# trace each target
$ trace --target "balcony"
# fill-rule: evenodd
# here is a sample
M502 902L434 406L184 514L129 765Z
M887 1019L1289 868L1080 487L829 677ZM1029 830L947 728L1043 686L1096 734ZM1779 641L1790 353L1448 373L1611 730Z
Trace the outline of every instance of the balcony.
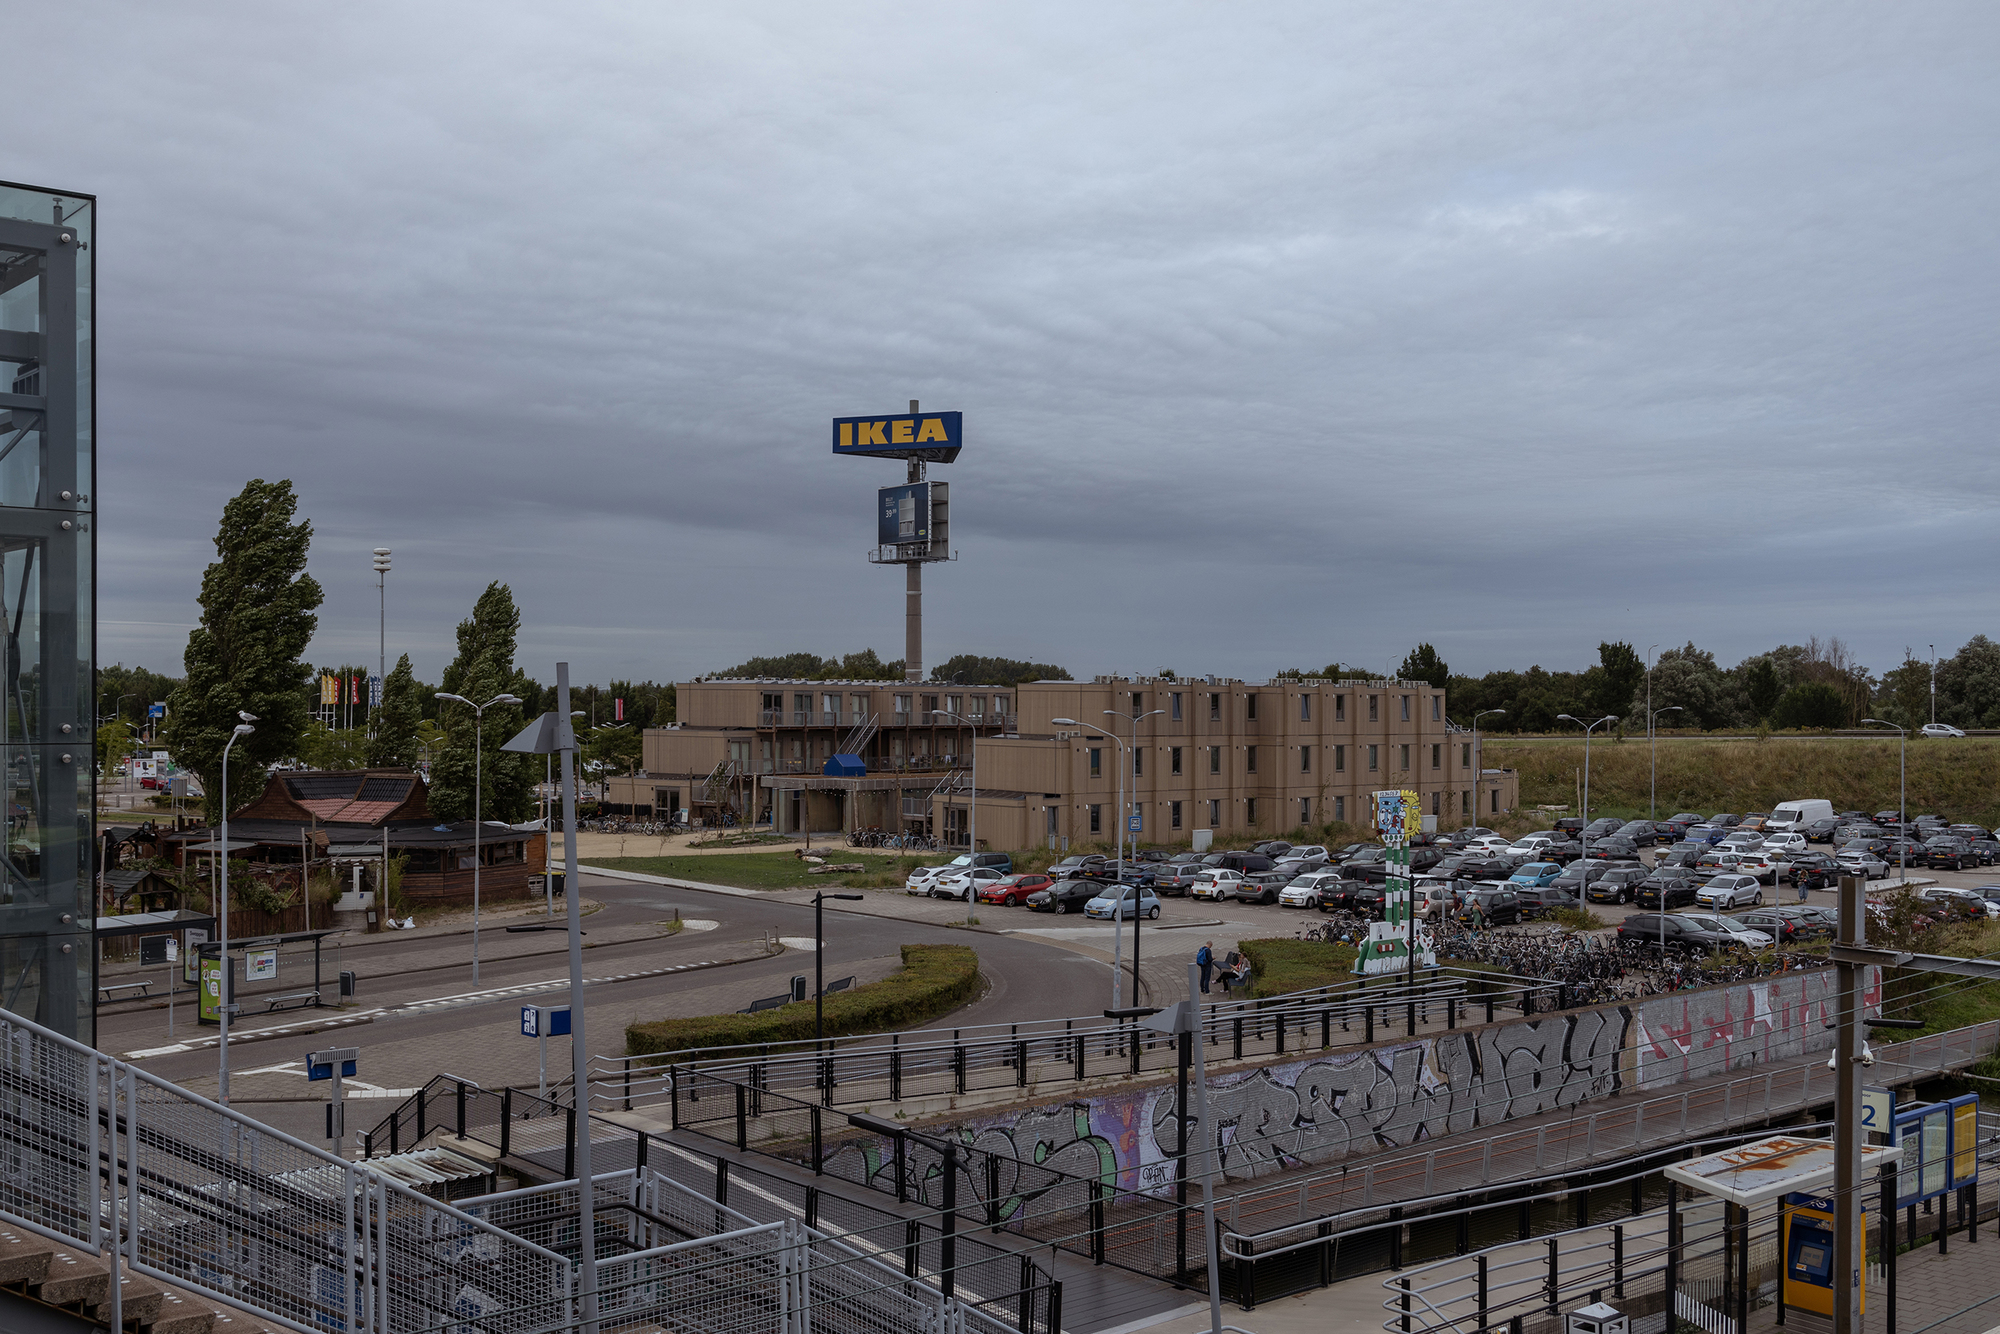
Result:
M760 711L759 722L760 726L778 726L784 724L786 715L785 711L781 709L764 709Z

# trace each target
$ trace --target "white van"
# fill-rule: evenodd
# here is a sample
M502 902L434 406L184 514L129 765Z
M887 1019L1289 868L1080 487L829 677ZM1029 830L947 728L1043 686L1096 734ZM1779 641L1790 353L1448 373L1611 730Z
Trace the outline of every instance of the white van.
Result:
M1798 799L1778 803L1765 823L1765 829L1775 832L1784 832L1799 829L1817 820L1834 818L1834 811L1830 801L1826 799Z

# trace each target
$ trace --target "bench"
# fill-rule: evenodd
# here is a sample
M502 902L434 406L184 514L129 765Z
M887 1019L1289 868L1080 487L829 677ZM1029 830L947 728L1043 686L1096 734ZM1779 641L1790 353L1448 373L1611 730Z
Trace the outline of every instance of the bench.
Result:
M130 983L102 985L98 988L101 1000L108 1001L115 999L115 993L135 990L140 997L149 997L149 981L139 981Z
M854 983L854 977L850 976L828 984L820 994L824 995L847 989Z
M317 1007L320 1002L319 991L312 991L262 998L267 1004L267 1013L296 1008Z
M790 993L769 997L753 1001L750 1006L736 1013L748 1014L770 1009L778 1008L790 1003L792 999Z

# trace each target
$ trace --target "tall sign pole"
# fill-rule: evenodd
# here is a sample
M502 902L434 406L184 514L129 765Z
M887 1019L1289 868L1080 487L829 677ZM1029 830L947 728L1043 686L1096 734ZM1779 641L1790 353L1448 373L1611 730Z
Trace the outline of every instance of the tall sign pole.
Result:
M1841 955L1866 944L1865 881L1859 874L1840 877L1836 960L1838 992L1837 1031L1832 1063L1835 1071L1835 1152L1833 1304L1834 1334L1860 1334L1862 1307L1861 1292L1864 1238L1862 1212L1862 965Z
M1382 920L1372 921L1352 969L1358 975L1388 976L1403 970L1414 988L1417 966L1435 967L1435 947L1428 933L1420 930L1415 919L1410 863L1409 839L1422 825L1421 805L1418 792L1403 790L1384 790L1373 793L1376 826L1385 846L1386 877Z

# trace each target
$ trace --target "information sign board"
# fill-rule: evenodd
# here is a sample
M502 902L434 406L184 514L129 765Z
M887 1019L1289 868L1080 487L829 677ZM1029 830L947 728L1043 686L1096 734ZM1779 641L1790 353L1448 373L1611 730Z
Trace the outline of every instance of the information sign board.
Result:
M268 981L276 978L277 974L278 952L276 947L245 952L245 981Z
M962 446L962 412L952 411L836 418L832 422L832 444L835 455L911 459L948 463L956 458Z

